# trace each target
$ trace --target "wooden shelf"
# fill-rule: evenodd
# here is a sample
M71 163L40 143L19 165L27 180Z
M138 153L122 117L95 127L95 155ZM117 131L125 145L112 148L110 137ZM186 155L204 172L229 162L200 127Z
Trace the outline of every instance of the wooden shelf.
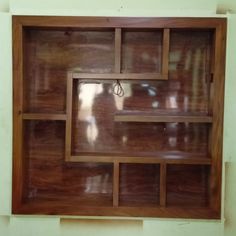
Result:
M189 154L178 152L168 152L164 153L158 153L155 157L153 156L147 156L143 157L139 156L115 156L111 154L110 155L106 154L102 155L98 153L91 155L90 154L72 155L68 160L68 162L85 162L106 163L132 163L153 164L163 164L161 163L170 164L195 164L210 165L211 163L211 158L208 156L201 155L197 154Z
M155 112L151 113L143 112L135 112L129 111L127 112L121 112L117 113L114 117L114 121L117 122L154 122L158 123L163 122L168 123L173 122L186 123L184 122L191 123L212 123L212 117L204 114L203 115L199 114L187 113L159 113Z
M103 216L198 218L219 219L221 211L222 146L225 42L226 19L172 18L132 18L52 17L16 16L13 20L13 62L14 92L13 173L12 214L31 214ZM122 83L125 96L120 98L119 87L114 86L118 79ZM58 60L63 54L64 58L58 64ZM199 63L193 63L198 56ZM48 47L55 49L52 54Z
M171 207L167 207L165 208L157 206L155 208L153 205L149 207L113 207L103 206L99 204L96 206L88 206L84 205L77 201L74 202L70 200L71 201L47 201L43 199L38 199L33 201L28 202L20 207L16 213L23 214L36 214L34 213L45 215L74 215L95 216L98 211L100 216L112 216L135 217L167 217L180 218L209 219L219 219L219 215L217 211L215 211L208 207Z
M53 114L37 113L23 113L22 117L24 121L25 120L66 120L66 114Z
M85 73L73 72L73 79L90 79L109 80L167 80L168 75L163 75L159 73Z

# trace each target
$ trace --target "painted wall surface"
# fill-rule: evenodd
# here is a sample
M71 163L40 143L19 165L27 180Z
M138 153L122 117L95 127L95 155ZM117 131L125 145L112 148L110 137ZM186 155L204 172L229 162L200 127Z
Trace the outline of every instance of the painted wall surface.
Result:
M0 112L0 141L1 145L0 154L0 236L36 236L40 235L49 236L75 236L79 235L84 236L106 236L110 235L149 236L189 236L187 235L196 236L200 235L215 236L236 236L236 158L235 131L236 127L235 123L236 113L236 82L235 78L236 71L235 48L236 36L236 13L236 0L148 0L144 1L132 0L118 0L114 1L108 0L87 1L77 0L42 0L38 1L28 0L0 0ZM60 217L20 216L11 216L11 209L12 137L12 64L11 48L12 46L11 33L11 14L68 15L141 16L214 16L217 9L223 11L228 8L232 14L227 14L228 18L227 63L226 72L225 122L224 133L224 152L225 172L223 179L223 184L225 188L223 200L223 206L224 214L221 221L183 220L161 219L132 219L96 218L60 219Z

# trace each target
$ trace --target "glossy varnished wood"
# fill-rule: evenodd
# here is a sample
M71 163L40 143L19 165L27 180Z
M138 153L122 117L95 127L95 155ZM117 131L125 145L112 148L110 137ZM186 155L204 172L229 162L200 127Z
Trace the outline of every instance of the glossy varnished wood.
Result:
M49 27L85 27L92 28L96 27L109 28L113 27L122 28L195 28L199 29L200 28L204 29L209 28L214 29L221 26L221 24L224 24L225 20L224 18L201 18L193 17L195 18L187 17L155 17L151 18L139 17L78 17L56 16L14 16L15 20L20 24L26 26Z
M114 117L114 121L117 122L142 122L165 123L172 122L187 123L185 122L194 123L212 123L212 117L198 114L194 115L190 113L183 113L177 114L179 113L174 114L168 113L165 114L156 112L151 113L139 112L123 112L119 113L119 111Z
M204 207L208 206L209 202L209 170L206 166L196 165L167 165L167 173L166 182L167 180L166 189L166 202L167 206L181 206L185 208L188 207Z
M220 218L223 108L224 75L226 20L213 18L142 18L13 16L14 67L14 119L13 208L13 214L44 214L169 217L200 218ZM125 91L124 97L118 98L111 92L112 86L119 79ZM155 123L150 122L153 112L155 113ZM135 116L127 116L127 111Z
M50 114L34 113L23 113L22 118L25 120L66 120L66 115L64 114Z
M131 164L128 163L120 165L120 174L119 205L122 206L134 207L143 206L155 207L160 205L160 170L159 165L153 164Z
M116 155L111 153L105 155L101 153L96 152L94 153L90 153L86 152L84 153L80 153L76 156L70 156L69 160L67 161L72 162L84 162L107 163L138 163L161 164L159 163L167 164L165 163L172 164L197 164L210 165L211 163L211 158L208 156L191 153L189 154L178 152L159 152L152 154L154 156L147 156L151 154L150 153L146 153L142 154L146 157L141 156L137 157L141 153L134 153L133 156L125 156L123 153L123 156Z
M171 114L176 114L176 110L181 110L181 105L175 109L171 108L172 105L167 102L172 94L164 95L168 97L163 99L164 91L161 89L166 85L159 82L151 83L143 82L143 84L135 83L136 84L129 83L121 84L124 88L124 97L119 97L110 92L113 84L110 82L104 82L97 81L95 82L75 80L73 87L72 138L71 156L78 156L81 152L89 154L91 152L98 155L102 153L112 156L154 156L158 156L158 152L179 151L183 153L202 154L208 157L208 124L200 123L175 123L178 122L203 121L208 122L208 117L203 118L195 111L196 115L188 118L184 117L174 117L178 119L166 120L160 116L152 116L153 119L161 121L163 123L152 123L152 119L141 122L115 122L117 113L129 111L136 113L141 111L149 113L166 114L167 111L171 119ZM189 105L189 109L201 109L202 103L194 103ZM141 120L142 116L137 115L135 118ZM157 103L159 107L152 106Z
M159 73L79 73L75 71L73 74L73 78L76 79L90 79L95 80L93 79L104 80L145 80L165 80L165 76Z

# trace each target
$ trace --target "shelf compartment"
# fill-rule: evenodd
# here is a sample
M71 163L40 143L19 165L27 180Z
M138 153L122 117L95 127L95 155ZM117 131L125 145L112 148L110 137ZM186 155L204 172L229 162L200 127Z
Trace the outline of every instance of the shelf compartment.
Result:
M159 206L160 198L160 166L157 164L120 164L120 177L119 200L119 206L130 206L128 207L137 206L143 206L141 207L149 206L155 207Z
M177 113L173 114L169 113L166 112L166 114L155 112L149 112L121 111L123 112L119 112L114 115L114 121L117 122L149 122L158 123L162 122L166 123L179 122L186 123L184 122L191 123L212 123L212 117L210 116L198 114L185 113Z
M209 203L210 171L210 166L202 165L167 165L167 178L166 182L167 196L166 202L168 207L207 207Z
M25 137L24 141L25 153L24 157L27 163L28 170L25 174L25 182L26 186L24 194L24 201L28 203L35 202L66 202L69 200L75 204L91 206L95 206L98 204L102 206L112 206L112 193L113 169L112 164L106 163L77 163L72 165L64 162L65 125L65 123L61 121L32 121L26 120L24 123L24 129Z
M39 112L46 113L65 113L66 107L66 92L67 72L71 70L76 70L85 73L112 73L114 70L114 42L115 35L114 30L109 29L105 30L84 29L54 28L50 29L41 27L40 29L38 28L31 27L24 29L24 62L26 66L24 66L24 112L31 113L35 113Z
M121 68L121 72L128 73L132 72L136 73L145 72L157 72L161 73L162 67L163 40L163 30L161 29L152 30L132 29L122 29L122 49Z
M62 120L66 120L66 114L52 114L48 113L50 114L36 113L23 113L22 117L24 121L25 120L59 120L57 121Z
M131 107L135 109L139 108L143 112L149 110L154 101L153 96L149 96L146 83L144 87L139 84L131 84L124 85L127 97L119 97L111 93L112 83L91 82L93 83L80 82L80 80L73 80L73 84L70 85L72 91L67 93L73 95L68 101L72 101L68 113L68 115L71 109L71 127L67 136L72 142L68 142L67 157L72 156L78 156L82 153L104 153L112 156L116 155L128 156L139 153L138 156L153 156L157 152L173 151L207 156L208 150L208 146L209 124L201 123L178 123L174 122L168 123L157 123L131 122L127 123L123 122L114 122L114 117L117 112L121 112ZM146 94L143 100L139 100L141 94Z

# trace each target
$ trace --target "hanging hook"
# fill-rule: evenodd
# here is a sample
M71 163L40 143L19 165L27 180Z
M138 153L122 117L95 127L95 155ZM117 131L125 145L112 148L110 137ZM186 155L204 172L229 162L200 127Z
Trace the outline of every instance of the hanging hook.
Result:
M123 97L124 95L124 90L119 80L118 81L117 79L115 84L113 84L112 89L113 94L118 95L116 96Z

